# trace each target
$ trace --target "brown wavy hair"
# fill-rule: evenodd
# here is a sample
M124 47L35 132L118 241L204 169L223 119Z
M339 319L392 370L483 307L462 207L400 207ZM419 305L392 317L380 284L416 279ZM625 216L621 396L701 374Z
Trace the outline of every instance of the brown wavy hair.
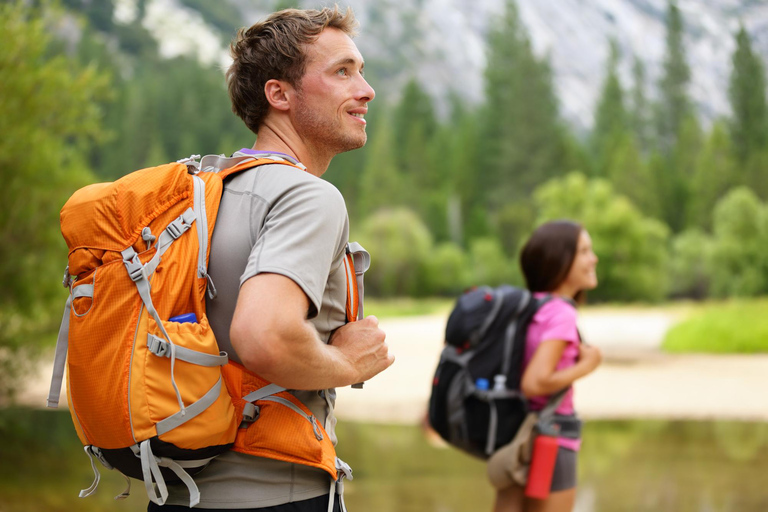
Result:
M307 45L315 41L321 32L328 27L339 29L351 37L355 37L358 24L350 7L343 12L335 4L334 7L315 10L286 9L275 13L248 28L241 28L230 45L230 51L233 61L226 74L228 89L233 111L253 133L257 133L268 111L269 105L264 92L265 83L272 79L283 80L296 87L300 86L307 64Z
M520 263L527 287L532 292L553 292L566 279L571 268L576 255L578 242L583 226L573 221L567 220L555 220L541 225L535 230L522 249L520 257ZM578 303L582 303L585 298L585 291L579 291L573 299Z

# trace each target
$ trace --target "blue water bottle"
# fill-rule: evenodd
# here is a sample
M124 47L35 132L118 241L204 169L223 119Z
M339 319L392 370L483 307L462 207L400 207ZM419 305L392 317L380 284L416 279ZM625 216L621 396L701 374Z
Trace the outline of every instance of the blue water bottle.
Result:
M169 318L169 322L182 323L197 323L197 319L195 314L193 311L192 313L188 313L176 316Z

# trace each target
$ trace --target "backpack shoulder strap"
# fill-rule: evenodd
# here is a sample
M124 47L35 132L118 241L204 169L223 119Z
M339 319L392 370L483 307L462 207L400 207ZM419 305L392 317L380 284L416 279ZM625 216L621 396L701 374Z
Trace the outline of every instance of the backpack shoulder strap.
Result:
M200 161L200 172L214 172L218 174L222 180L231 175L260 165L271 164L281 164L291 166L303 170L307 169L299 163L295 163L287 159L272 155L258 158L253 156L241 156L225 157L221 155L207 155Z

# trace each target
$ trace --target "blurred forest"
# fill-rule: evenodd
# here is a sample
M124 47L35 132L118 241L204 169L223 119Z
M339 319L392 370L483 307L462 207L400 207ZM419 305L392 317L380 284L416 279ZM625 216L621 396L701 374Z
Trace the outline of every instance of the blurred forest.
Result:
M685 21L673 0L668 5L664 71L654 90L645 90L643 64L636 58L633 83L622 83L617 72L618 52L615 43L604 73L594 84L602 89L591 134L576 134L560 117L548 61L535 56L513 1L508 0L506 12L490 35L484 105L471 107L454 97L449 115L440 117L430 97L415 80L408 83L395 103L380 95L370 104L367 147L337 157L324 177L341 189L349 208L353 234L374 256L365 291L377 297L452 295L473 284L522 283L516 261L520 243L542 221L566 217L582 222L592 235L598 256L600 287L590 294L590 301L655 301L762 295L768 293L768 141L765 63L752 51L750 37L743 28L736 33L728 93L732 114L704 127L687 95L691 75L682 36ZM34 351L57 330L64 292L58 284L66 263L66 248L59 233L58 211L74 190L90 182L112 180L134 170L196 154L227 153L252 145L254 137L231 112L222 70L189 58L161 59L155 41L140 23L145 2L138 0L138 21L128 24L115 23L112 1L62 0L58 2L0 1L0 171L2 175L0 225L0 280L0 390L14 381L21 351ZM237 12L197 0L184 0L217 26L232 33L242 22ZM372 61L365 66L372 86L377 88L377 66L388 65ZM275 9L292 5L290 1L276 1Z

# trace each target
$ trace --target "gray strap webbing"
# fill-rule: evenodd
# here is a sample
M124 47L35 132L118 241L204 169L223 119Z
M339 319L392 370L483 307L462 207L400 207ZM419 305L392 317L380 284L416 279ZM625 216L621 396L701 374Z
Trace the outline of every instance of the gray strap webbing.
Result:
M198 467L206 465L214 457L197 460L175 460L163 457L155 457L151 449L150 439L140 443L138 449L133 446L131 448L141 460L143 479L148 496L151 501L159 505L163 505L167 499L168 495L167 487L163 476L159 467L164 467L172 470L187 487L190 495L190 508L195 507L200 502L200 492L192 477L183 468ZM157 485L157 492L153 483ZM159 490L160 496L156 495Z
M163 505L168 497L168 492L166 484L158 465L156 457L152 453L150 441L145 439L140 445L140 457L144 484L149 500L159 505ZM158 497L153 480L156 484L157 490L161 493Z
M200 168L201 172L217 172L237 165L248 160L254 160L255 156L239 156L227 157L223 155L205 155L200 162Z
M472 345L476 346L484 336L486 332L493 322L501 309L503 302L503 294L502 294L496 290L490 289L488 293L491 293L493 297L493 303L492 308L479 329L470 336Z
M262 399L268 396L273 395L286 390L287 389L278 385L271 383L250 393L242 398L247 402L254 402L258 400Z
M207 270L206 259L208 235L208 231L207 218L205 204L205 183L199 176L193 176L194 188L194 209L196 217L196 221L199 248L198 257L198 278L208 277Z
M336 495L338 496L341 512L347 512L343 497L344 488L343 481L346 478L353 481L352 471L350 466L340 458L336 457L337 480L331 480L329 498L328 512L333 512Z
M129 477L121 473L120 473L126 481L126 487L122 493L114 497L115 500L122 500L128 498L130 495L131 485L131 481Z
M81 298L81 297L92 298L94 294L94 284L84 284L80 285L74 287L72 291L72 299Z
M263 399L260 400L277 402L284 406L289 408L298 414L302 416L309 422L313 429L313 433L318 441L322 440L324 437L317 420L314 415L305 413L302 409L292 402L284 398L272 395L261 398Z
M540 421L549 421L554 414L556 409L558 408L564 398L570 387L564 389L551 396L544 408L539 412L539 417Z
M165 337L170 344L171 350L171 380L182 414L184 413L184 405L174 376L176 353L176 345L173 344L155 308L151 299L151 294L150 285L145 267L141 262L138 256L131 246L122 251L123 260L129 275L136 285L139 294L148 312L153 318Z
M185 471L180 463L172 459L161 457L158 462L159 466L168 468L172 470L186 486L189 492L190 497L189 506L191 508L195 507L200 501L200 492L192 477Z
M352 242L348 243L348 250L353 257L358 291L358 319L364 319L364 274L370 267L371 258L369 253L357 242Z
M153 318L165 337L170 344L171 350L171 380L180 408L182 417L185 413L185 407L175 380L174 369L175 371L176 348L166 330L152 302L149 278L153 274L163 255L174 241L189 229L195 220L195 211L189 207L182 215L170 223L161 234L156 245L156 253L148 263L143 265L134 249L130 246L121 252L123 262L130 277L137 287L138 292L148 312Z
M201 413L217 400L220 394L222 386L222 380L220 376L218 380L200 399L174 414L157 423L156 428L158 435L162 435L195 417Z
M180 346L176 346L176 359L201 366L209 367L222 366L228 363L228 357L225 352L218 355L213 355L185 348ZM170 357L171 350L170 345L167 341L152 334L148 334L147 346L152 353L160 357Z
M188 230L196 220L196 216L195 212L192 208L188 208L182 215L175 219L163 230L158 239L156 246L156 253L151 260L144 265L147 280L151 277L161 260L162 256L168 249L175 239L176 239ZM132 247L128 248L133 251Z
M520 314L527 306L530 302L531 298L531 293L527 290L523 290L523 294L513 316L513 319L508 326L505 332L501 375L508 376L510 372L510 366L512 362L512 354L514 346L514 340L517 328L517 320Z
M88 455L95 477L90 487L87 488L80 491L79 496L80 498L84 498L89 496L93 494L97 488L100 481L100 473L96 465L94 460L94 456L90 449L90 446L85 446L84 449L85 453Z
M494 402L490 400L489 404L490 408L489 429L488 433L486 446L485 453L489 455L493 453L496 441L497 433L498 412Z
M68 348L68 335L72 296L70 295L66 302L62 321L58 335L55 352L53 370L47 403L47 407L54 408L58 407L65 368Z

